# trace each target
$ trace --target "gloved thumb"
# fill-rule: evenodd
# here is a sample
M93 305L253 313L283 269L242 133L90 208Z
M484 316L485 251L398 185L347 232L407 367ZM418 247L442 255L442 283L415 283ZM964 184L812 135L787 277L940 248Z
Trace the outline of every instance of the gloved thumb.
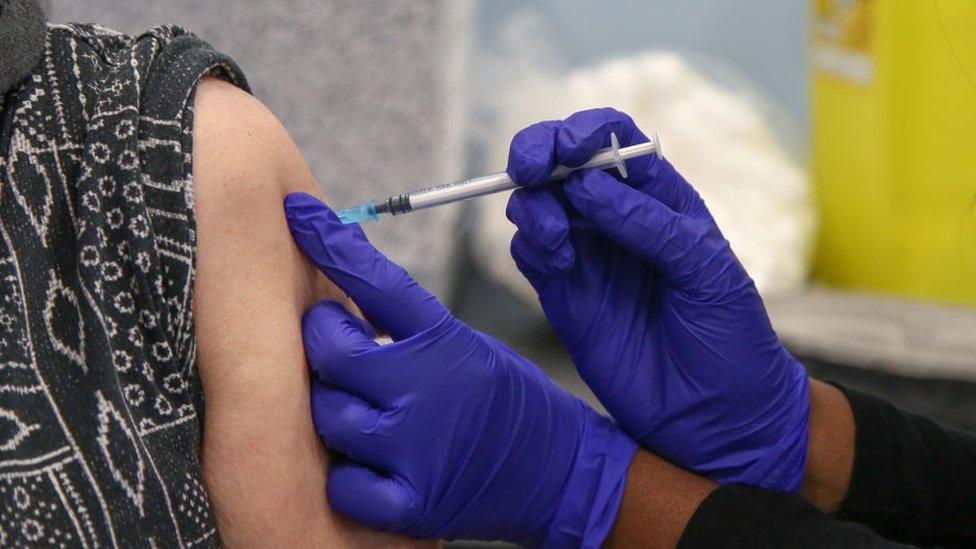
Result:
M303 193L291 193L285 199L285 213L294 241L299 248L325 275L351 298L369 320L396 340L404 339L437 325L450 315L446 308L433 296L413 280L403 268L389 260L371 245L360 227L343 224L332 210L313 196Z

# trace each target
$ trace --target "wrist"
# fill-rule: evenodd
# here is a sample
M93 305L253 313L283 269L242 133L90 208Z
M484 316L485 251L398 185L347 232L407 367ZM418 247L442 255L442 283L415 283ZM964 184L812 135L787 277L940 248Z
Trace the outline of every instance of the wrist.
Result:
M639 446L610 419L597 413L581 401L577 404L583 409L579 443L574 465L564 485L565 489L544 541L542 547L601 547L608 536L617 517L627 483L627 473Z
M677 546L694 514L717 486L713 482L679 468L652 454L645 449L639 449L628 471L627 485L615 525L605 544L609 548L622 547L671 548Z
M823 511L829 513L837 511L848 490L853 466L855 427L850 405L843 393L833 385L810 379L810 415L807 459L800 492L802 497Z

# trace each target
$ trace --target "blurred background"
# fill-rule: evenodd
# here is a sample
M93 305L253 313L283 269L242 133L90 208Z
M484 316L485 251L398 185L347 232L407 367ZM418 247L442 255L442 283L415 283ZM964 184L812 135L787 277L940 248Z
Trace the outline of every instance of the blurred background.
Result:
M279 116L299 146L334 207L504 168L509 139L520 128L539 119L564 117L582 107L613 106L630 113L645 130L659 132L666 155L699 190L765 297L777 332L813 374L853 385L962 428L976 429L976 143L976 7L972 0L751 0L624 0L598 3L579 0L311 0L249 1L137 0L52 0L48 6L52 22L92 21L132 34L163 23L180 23L240 62L257 96ZM367 227L377 245L403 264L468 322L505 340L543 366L557 380L591 400L507 253L513 229L504 218L505 196L496 197L390 219Z

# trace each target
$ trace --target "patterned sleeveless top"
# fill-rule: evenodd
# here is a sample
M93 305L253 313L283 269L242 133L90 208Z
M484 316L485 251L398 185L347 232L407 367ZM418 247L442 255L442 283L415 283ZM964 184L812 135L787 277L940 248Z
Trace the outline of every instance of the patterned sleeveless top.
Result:
M204 74L213 74L246 89L245 79L234 63L179 27L160 27L134 38L91 25L48 25L45 55L30 75L0 99L0 427L0 546L163 547L218 546L215 517L202 479L199 458L203 410L202 389L194 364L195 346L191 308L195 247L191 167L192 109L195 86Z

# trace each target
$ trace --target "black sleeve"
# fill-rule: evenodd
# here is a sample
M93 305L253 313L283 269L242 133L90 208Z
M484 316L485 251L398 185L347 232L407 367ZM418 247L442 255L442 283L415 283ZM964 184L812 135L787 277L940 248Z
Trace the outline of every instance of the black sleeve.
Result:
M839 518L865 524L886 538L925 546L962 547L976 547L976 436L942 425L923 417L908 413L876 397L841 388L847 396L853 411L856 429L855 460L849 492L838 514Z
M884 539L864 526L848 522L835 521L798 496L739 485L727 485L714 490L693 515L678 544L679 549L716 548L836 548L882 548L907 547Z
M829 517L797 496L742 486L724 486L713 492L698 509L687 526L679 545L685 548L710 547L900 547L899 543L947 547L976 547L976 437L938 424L925 418L905 412L877 398L842 388L850 401L856 427L855 460L849 492L836 518Z

